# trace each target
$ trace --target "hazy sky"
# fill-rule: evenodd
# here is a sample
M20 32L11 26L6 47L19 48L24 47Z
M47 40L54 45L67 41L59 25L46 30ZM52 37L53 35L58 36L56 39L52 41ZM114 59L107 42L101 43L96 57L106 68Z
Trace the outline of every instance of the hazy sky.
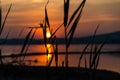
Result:
M98 34L105 33L113 32L118 31L120 31L120 9L119 11L120 5L120 0L85 0L87 1L85 6L84 9L82 16L77 28L75 35L75 37L78 37L92 35L97 25L100 24L100 27L98 31ZM47 0L2 0L3 15L3 19L6 12L11 2L13 4L12 9L6 23L5 28L3 35L5 35L8 30L11 29L10 37L13 38L17 37L17 36L20 32L20 31L23 27L38 26L40 22L43 22L44 16L44 7ZM51 26L53 29L54 31L63 21L63 0L50 0L50 2L47 7L49 17ZM72 14L75 9L80 4L81 0L70 0L70 11L69 16ZM62 27L57 33L58 38L59 37L62 37L64 31ZM36 35L41 37L42 33L40 33ZM24 36L26 32L24 32L23 34ZM41 31L40 29L39 33Z

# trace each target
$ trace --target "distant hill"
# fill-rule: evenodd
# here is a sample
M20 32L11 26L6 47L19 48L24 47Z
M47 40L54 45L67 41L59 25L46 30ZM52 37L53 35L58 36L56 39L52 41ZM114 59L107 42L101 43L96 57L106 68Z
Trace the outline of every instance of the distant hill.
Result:
M105 41L107 39L106 43L115 44L120 44L120 31L111 33L96 35L95 38L94 43L101 43ZM86 43L90 41L92 37L93 36L87 36L89 37L85 37L79 38L81 44L82 43Z
M108 38L107 42L105 43L110 44L120 44L120 31L116 32L106 34L96 35L94 42L94 43L98 44L102 43ZM72 40L72 44L76 44L80 43L81 44L85 44L89 42L92 38L92 36L88 36L86 37L75 38ZM24 40L25 39L8 39L5 44L10 45L14 45L23 44ZM42 39L37 39L39 40L34 39L32 42L32 44L43 44L44 42L44 40ZM58 38L57 40L58 44L64 44L65 43L64 38ZM5 40L6 39L0 39L0 43L2 44Z

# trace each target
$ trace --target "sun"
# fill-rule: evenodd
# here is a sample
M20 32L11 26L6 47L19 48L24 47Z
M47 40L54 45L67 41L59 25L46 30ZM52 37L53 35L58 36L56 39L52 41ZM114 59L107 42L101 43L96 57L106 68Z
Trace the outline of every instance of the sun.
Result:
M50 31L47 31L46 36L48 38L52 37L51 36L51 35Z

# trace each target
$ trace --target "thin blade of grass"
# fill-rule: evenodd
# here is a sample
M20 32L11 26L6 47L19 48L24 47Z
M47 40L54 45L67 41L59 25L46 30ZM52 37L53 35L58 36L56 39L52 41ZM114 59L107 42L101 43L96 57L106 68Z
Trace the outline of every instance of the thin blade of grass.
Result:
M68 26L67 25L68 18L69 8L69 0L64 0L64 27Z
M53 60L54 56L53 54L48 64L48 66L49 68Z
M3 65L4 64L2 58L2 52L0 48L0 64Z
M2 25L0 31L0 36L2 32L5 24L6 22L6 20L10 12L12 5L11 3L10 5L6 15Z
M18 38L20 38L22 34L25 29L26 28L23 28L18 35Z
M106 40L101 44L97 52L96 51L96 56L94 57L92 62L91 65L92 67L94 65L98 56L100 56L101 52L102 49L108 39L109 36L107 36ZM97 63L98 65L98 62Z
M49 20L47 12L47 9L45 7L45 19L48 26L49 27L50 27Z
M7 34L3 43L4 44L6 44L8 37L11 31L9 30Z
M94 56L92 61L91 62L90 69L95 65L97 64L95 63L97 58L99 54L99 52L95 53L95 56Z
M97 49L98 48L96 44L95 46L91 60L90 68L91 70L93 66L95 68L96 63L95 63L98 56ZM92 64L93 63L95 64Z
M79 58L79 62L78 67L80 67L81 61L83 57L85 52L90 44L91 41L90 40L83 50L80 57Z
M43 35L44 41L45 47L46 45L47 40L46 37L46 23L44 23L44 26L41 22L40 27L41 28L42 28Z
M90 44L93 40L94 37L92 37L92 38L88 43L83 50L79 59L79 63L78 65L80 68L81 61L84 55L85 50L86 51ZM93 36L96 35L97 30L99 26L98 26L95 31Z
M85 57L85 67L87 70L87 65L86 54Z
M27 51L30 45L31 44L35 34L37 30L36 28L32 35L29 42L27 47L25 53L27 53Z
M91 66L93 55L93 47L94 43L93 43L98 29L100 25L101 24L98 24L94 32L91 42L91 49L90 54L89 63L90 69L91 67Z
M96 61L95 68L96 70L99 64L100 56L100 55L99 53Z
M51 36L48 41L49 44L49 42L53 37L56 33L61 27L63 24L63 22L51 35Z
M55 59L56 67L58 67L58 46L56 42L56 44L55 55Z
M83 0L82 2L74 12L71 17L68 23L68 27L70 24L74 19L76 15L79 11L83 4L84 5L86 1L87 0Z
M68 42L67 45L67 49L69 47L74 34L76 28L79 21L81 17L82 11L84 6L82 6L81 10L78 15L73 24L67 36L69 36Z
M24 54L26 55L31 43L32 43L32 41L37 30L36 28L32 35L28 44ZM25 57L24 55L23 59L23 61Z
M46 48L47 43L47 39L46 34L47 30L46 32L47 28L48 25L49 29L50 30L49 18L48 17L47 10L47 6L49 2L49 0L48 0L45 7L45 25L43 26L42 24L41 27L43 27L43 33L45 46Z
M2 19L2 9L1 0L0 1L0 31L1 31Z
M42 29L43 30L44 43L46 47L46 43L47 43L47 38L46 38L46 25L45 26L43 26L43 24L41 24L41 27L44 27ZM46 23L45 23L46 24Z
M49 0L47 0L47 2L45 6L46 8L49 2Z
M50 27L48 15L47 10L47 6L49 2L49 0L48 0L45 6L45 26L47 26L49 27L50 30ZM46 24L47 24L48 25L46 25Z
M29 40L30 35L31 35L33 29L31 29L27 35L24 41L22 48L20 52L20 54L23 54L23 50L24 51L27 44Z

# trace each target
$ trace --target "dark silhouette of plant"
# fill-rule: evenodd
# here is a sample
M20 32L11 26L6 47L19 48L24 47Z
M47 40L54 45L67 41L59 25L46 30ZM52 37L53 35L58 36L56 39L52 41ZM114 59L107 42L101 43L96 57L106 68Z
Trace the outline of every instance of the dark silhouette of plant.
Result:
M0 37L2 33L5 26L6 21L10 12L12 5L11 3L9 7L9 8L6 15L5 14L5 19L4 19L2 24L2 9L1 0L0 1ZM0 48L0 60L1 64L3 64L2 57L1 59L2 51ZM4 42L2 44L6 43L7 37L8 39L9 33L11 31L9 31L6 37ZM1 46L1 42L0 44Z
M11 9L12 5L11 3L10 5L6 15L4 21L3 19L3 24L2 21L2 11L1 0L0 3L0 35L1 35L5 25L6 21Z
M81 17L84 5L85 5L86 0L83 0L76 10L75 10L69 20L69 17L68 19L69 11L69 6L70 0L64 0L64 24L65 38L66 54L65 57L65 66L68 67L68 49L70 45L74 34L78 23Z

